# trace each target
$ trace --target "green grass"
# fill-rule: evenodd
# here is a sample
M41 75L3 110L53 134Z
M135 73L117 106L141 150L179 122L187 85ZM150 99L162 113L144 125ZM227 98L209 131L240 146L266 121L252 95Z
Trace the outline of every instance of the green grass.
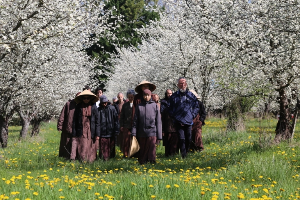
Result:
M189 154L187 159L181 159L179 155L168 158L164 158L164 150L162 146L157 147L157 164L139 165L136 158L123 159L120 151L118 151L117 157L106 162L98 160L93 163L70 162L58 157L58 151L60 136L56 129L56 122L44 123L40 135L36 137L29 137L22 141L18 140L19 131L21 127L9 127L9 143L7 149L0 149L0 199L58 199L62 198L69 199L209 199L300 199L300 159L299 150L300 126L297 126L294 139L291 143L282 142L278 145L273 144L274 133L276 120L272 119L260 120L248 119L245 132L225 132L226 120L216 119L209 119L203 129L203 137L205 152Z

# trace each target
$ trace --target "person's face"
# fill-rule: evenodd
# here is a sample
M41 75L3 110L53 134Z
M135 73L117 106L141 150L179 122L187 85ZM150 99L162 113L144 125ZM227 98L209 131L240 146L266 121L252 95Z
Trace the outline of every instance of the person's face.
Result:
M106 102L102 102L101 105L102 107L106 107L108 103Z
M145 89L149 89L149 84L144 84L141 86L142 90L143 92Z
M145 101L149 101L151 99L151 95L147 94L144 94L143 97Z
M86 105L87 104L90 102L90 97L88 96L83 96L83 101Z
M134 95L133 94L129 94L127 97L130 103L132 103L134 99Z
M103 94L102 90L98 90L96 95L97 95L98 98L100 98Z
M187 85L186 80L184 79L180 79L177 86L178 86L179 89L184 89L182 90L186 89Z
M166 94L168 98L172 95L172 91L171 90L167 90Z
M124 101L123 100L123 94L119 94L117 97L120 102Z

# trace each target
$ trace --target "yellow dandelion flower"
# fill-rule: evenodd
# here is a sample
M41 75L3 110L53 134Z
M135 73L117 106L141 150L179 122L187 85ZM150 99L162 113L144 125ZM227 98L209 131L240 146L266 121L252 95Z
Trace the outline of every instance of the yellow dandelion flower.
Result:
M286 191L282 188L280 188L280 191Z
M132 182L130 183L135 186L136 185L138 185L136 183Z
M268 194L269 194L269 193L268 189L264 188L263 191Z
M153 185L149 185L150 189L151 188L155 187Z
M95 195L98 196L101 194L96 192Z
M32 194L37 196L38 194L38 192L35 192Z
M60 199L64 199L66 197L62 196L59 196Z
M64 190L62 189L57 190L60 192Z
M240 193L236 196L240 199L244 199L246 197L241 193Z
M156 198L156 196L155 195L151 195L151 198Z
M166 188L170 188L171 186L170 185L166 185Z
M175 187L179 188L179 185L178 184L174 184Z
M203 191L201 191L201 195L204 195L206 193Z

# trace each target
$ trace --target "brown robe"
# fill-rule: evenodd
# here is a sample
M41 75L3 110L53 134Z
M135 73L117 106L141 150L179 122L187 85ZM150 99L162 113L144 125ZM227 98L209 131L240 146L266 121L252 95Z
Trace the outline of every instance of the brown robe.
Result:
M138 158L139 164L146 164L147 162L154 163L156 162L156 142L157 138L153 136L151 137L137 137L138 142L140 147Z
M179 140L178 135L174 126L173 120L171 118L168 113L168 108L165 108L163 112L162 113L162 129L164 134L163 139L163 144L165 147L165 156L171 156L179 153L179 148L178 144Z
M193 120L192 131L192 142L190 146L190 149L193 151L203 151L204 149L204 148L202 140L202 122L200 120L200 115L198 114L196 118Z
M119 134L122 135L122 143L120 148L123 153L123 157L127 157L128 155L130 144L131 129L132 113L132 107L130 107L130 102L126 102L123 106L122 111L120 115L120 127L123 127L123 131Z
M83 132L82 136L78 137L73 137L72 140L72 147L71 158L72 160L77 159L84 161L91 162L95 161L97 157L97 146L98 142L96 142L92 139L91 134L90 124L91 124L90 120L91 112L91 105L86 105L82 104L82 118Z
M114 158L116 154L115 151L115 141L114 137L110 137L104 138L106 137L101 137L100 140L100 146L99 157L106 161L110 158Z
M119 134L117 137L117 144L116 145L120 147L121 151L122 149L122 139L123 141L122 136L121 130ZM119 109L118 119L120 120L120 117L123 105L124 105L125 101L121 102L119 102L119 100L117 105Z
M76 105L75 101L73 100L69 100L64 106L58 119L57 125L57 129L58 131L62 131L61 136L59 150L59 157L63 157L66 159L70 159L72 142L71 137L72 139L72 126L74 113Z

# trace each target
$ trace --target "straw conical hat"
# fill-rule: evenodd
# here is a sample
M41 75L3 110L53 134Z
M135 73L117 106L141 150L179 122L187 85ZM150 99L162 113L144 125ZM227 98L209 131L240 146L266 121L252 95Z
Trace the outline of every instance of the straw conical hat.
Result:
M90 91L89 90L85 90L79 94L75 99L75 101L77 104L83 101L83 96L91 96L90 99L91 97L91 102L94 103L98 101L98 97Z
M146 81L142 81L137 87L136 85L135 91L138 93L142 92L141 91L142 85L147 84L149 84L149 89L152 93L156 88L156 87L153 83Z
M192 89L188 91L192 92L197 98L197 99L201 99L200 98L196 92L196 91Z

